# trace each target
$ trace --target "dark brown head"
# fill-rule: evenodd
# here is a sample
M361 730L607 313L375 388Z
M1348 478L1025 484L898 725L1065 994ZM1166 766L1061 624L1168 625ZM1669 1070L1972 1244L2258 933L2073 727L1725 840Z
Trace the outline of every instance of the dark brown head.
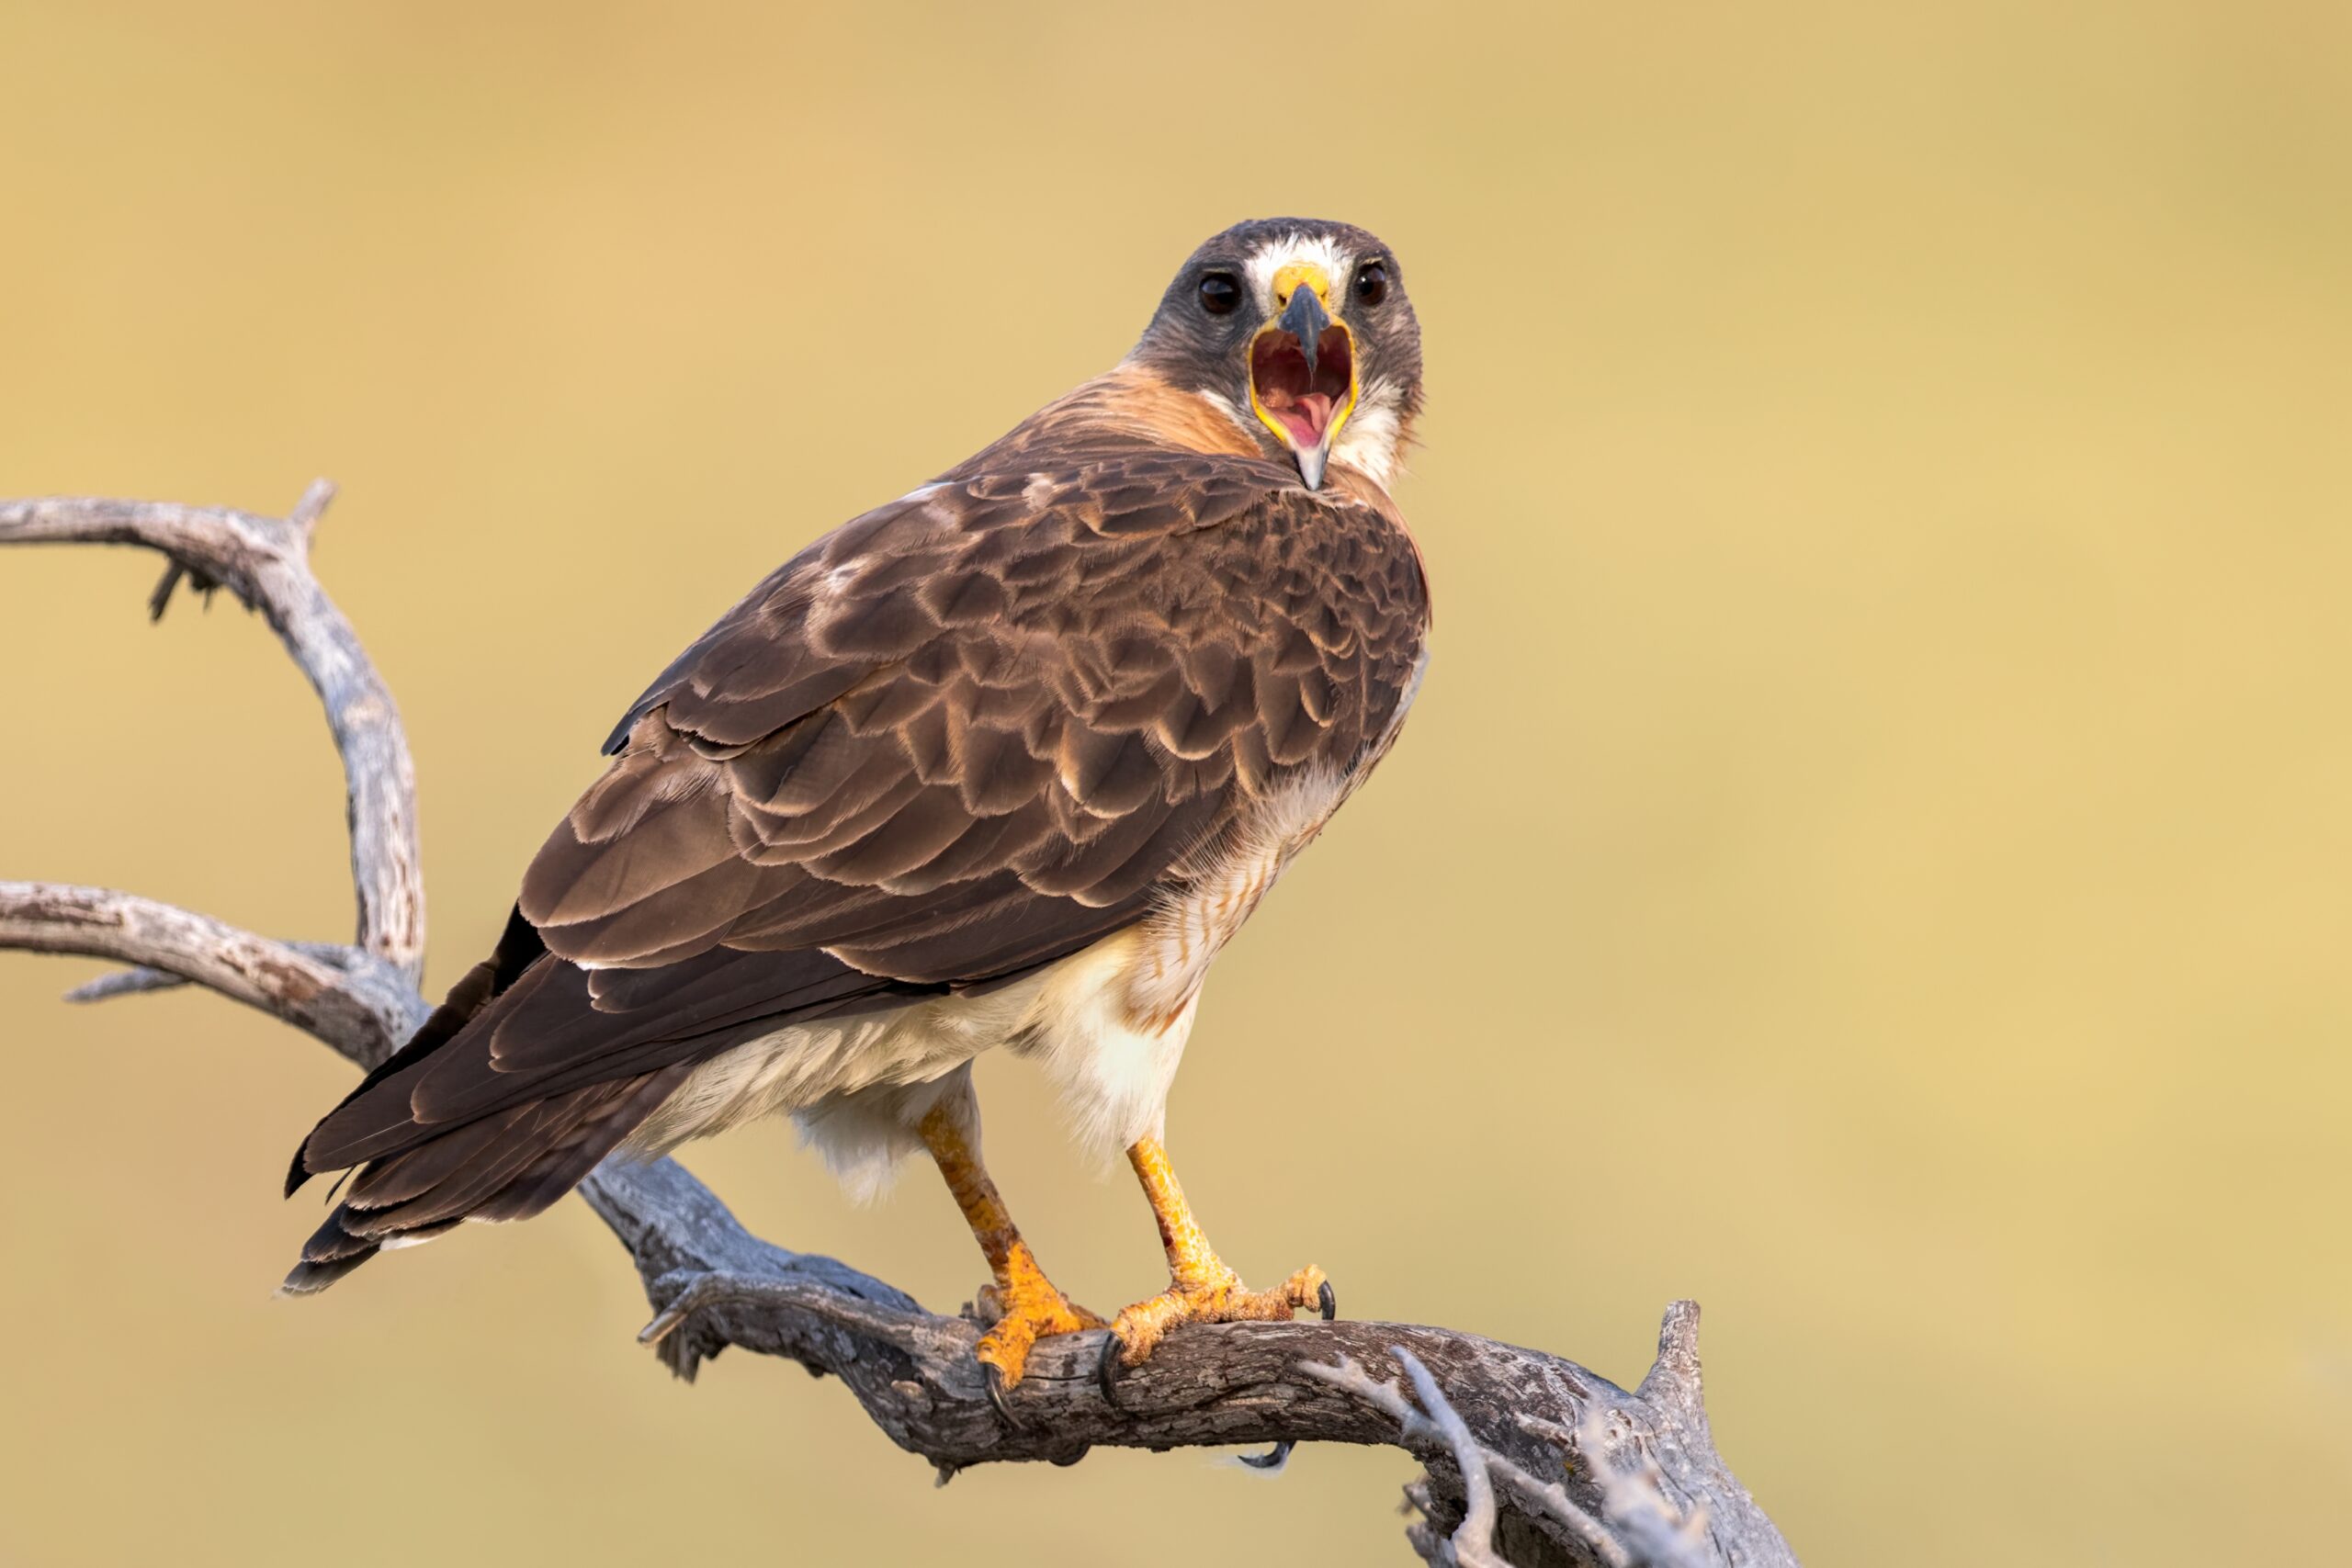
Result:
M1203 243L1178 273L1129 359L1208 400L1272 455L1294 460L1307 488L1319 488L1327 464L1336 461L1385 485L1422 401L1422 365L1418 324L1394 254L1367 231L1327 220L1270 219L1239 223Z

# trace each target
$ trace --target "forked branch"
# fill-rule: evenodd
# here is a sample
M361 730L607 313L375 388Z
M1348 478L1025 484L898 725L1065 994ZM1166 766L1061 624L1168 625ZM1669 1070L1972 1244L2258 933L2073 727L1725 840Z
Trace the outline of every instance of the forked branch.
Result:
M1074 1461L1092 1447L1272 1446L1271 1463L1302 1441L1395 1444L1428 1467L1407 1492L1421 1515L1407 1534L1426 1562L1461 1566L1588 1564L1610 1568L1793 1568L1794 1555L1714 1452L1702 1398L1693 1303L1668 1308L1653 1369L1632 1393L1566 1359L1443 1328L1359 1322L1196 1325L1179 1332L1108 1396L1096 1383L1093 1334L1046 1340L1034 1353L1010 1423L990 1404L974 1357L978 1323L927 1312L904 1292L830 1258L794 1253L750 1235L709 1190L672 1160L639 1165L611 1159L587 1179L582 1193L629 1249L656 1314L642 1337L682 1378L730 1344L842 1377L885 1435L949 1475L988 1461ZM363 1066L383 1059L430 1010L419 989L425 917L410 752L390 693L309 566L309 538L333 488L318 483L285 520L223 509L77 499L0 502L0 543L137 543L170 559L150 608L158 616L177 585L228 589L268 621L321 697L346 773L358 932L352 945L277 941L128 893L58 885L0 882L0 946L107 958L135 966L76 988L82 1001L194 983L296 1025Z
M346 619L321 587L309 564L309 541L335 489L324 479L314 481L284 520L218 507L73 498L0 501L0 543L117 543L140 545L166 556L169 566L149 601L150 619L160 619L183 580L203 593L224 587L269 623L322 701L345 773L353 881L357 898L356 948L415 981L421 976L425 937L423 874L417 831L413 764L396 705Z

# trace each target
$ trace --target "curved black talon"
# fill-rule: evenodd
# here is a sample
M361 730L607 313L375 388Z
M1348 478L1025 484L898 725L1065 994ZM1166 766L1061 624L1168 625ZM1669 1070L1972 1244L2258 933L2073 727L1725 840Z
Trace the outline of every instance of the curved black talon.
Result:
M1336 1320L1337 1313L1336 1292L1328 1280L1321 1283L1318 1289L1318 1302L1321 1317L1326 1323Z
M1104 1401L1116 1405L1115 1383L1125 1348L1124 1343L1115 1333L1108 1333L1098 1359L1097 1371L1098 1383Z
M1278 1471L1285 1465L1295 1446L1294 1439L1281 1439L1263 1455L1240 1454L1235 1457L1244 1465L1263 1471Z
M998 1413L1008 1425L1017 1429L1023 1429L1025 1425L1011 1407L1001 1369L992 1362L981 1362L984 1382L990 1402Z

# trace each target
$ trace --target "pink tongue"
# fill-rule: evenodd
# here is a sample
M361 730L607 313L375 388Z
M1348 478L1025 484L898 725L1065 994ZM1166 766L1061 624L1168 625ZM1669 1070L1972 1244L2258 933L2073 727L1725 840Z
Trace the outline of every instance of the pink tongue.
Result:
M1311 447L1318 444L1330 418L1334 399L1329 394L1308 393L1300 396L1288 407L1279 412L1278 415L1298 446Z

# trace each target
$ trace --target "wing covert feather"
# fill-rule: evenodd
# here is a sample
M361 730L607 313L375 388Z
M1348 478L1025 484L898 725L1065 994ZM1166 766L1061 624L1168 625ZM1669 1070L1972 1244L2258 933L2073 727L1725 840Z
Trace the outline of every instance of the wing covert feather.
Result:
M1428 600L1410 537L1383 507L1303 492L1280 468L1250 459L1148 451L1023 473L956 477L859 518L780 570L693 646L632 708L616 761L551 837L526 875L520 907L555 954L588 966L670 965L711 951L829 950L877 978L914 985L978 985L1075 950L1145 910L1154 887L1230 829L1247 802L1295 768L1352 771L1386 728L1420 655Z

